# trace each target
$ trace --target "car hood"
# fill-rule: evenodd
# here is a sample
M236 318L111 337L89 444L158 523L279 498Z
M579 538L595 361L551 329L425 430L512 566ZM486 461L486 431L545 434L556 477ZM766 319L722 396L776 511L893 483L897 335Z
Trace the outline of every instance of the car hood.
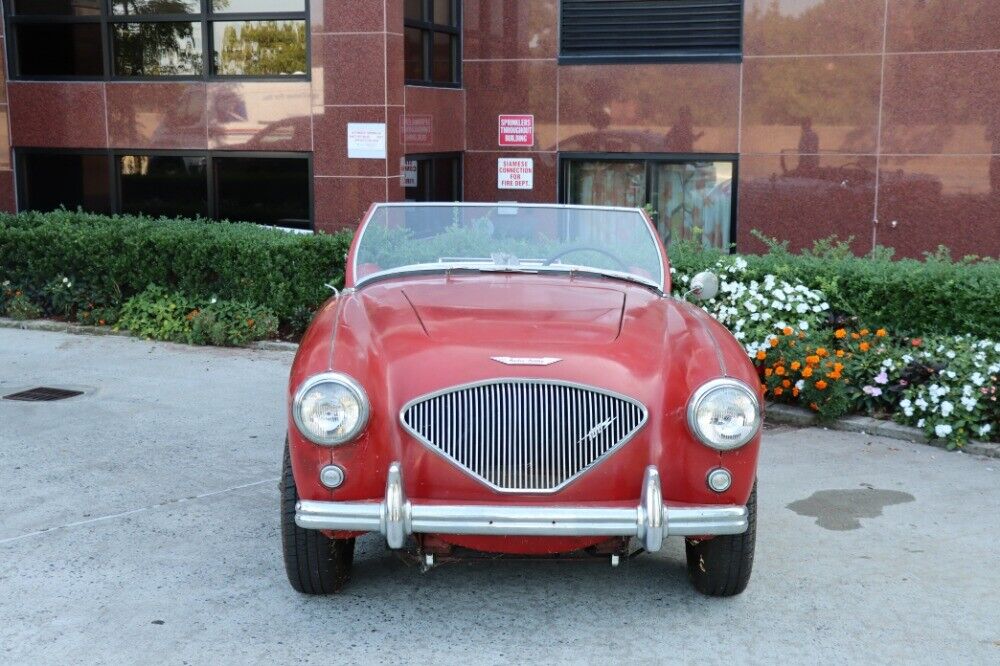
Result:
M467 342L473 339L483 344L510 345L535 340L549 340L568 345L584 342L611 342L620 336L627 294L622 288L580 283L568 292L565 284L526 282L515 277L509 279L483 281L459 279L429 283L410 284L404 287L402 293L429 338L442 343Z

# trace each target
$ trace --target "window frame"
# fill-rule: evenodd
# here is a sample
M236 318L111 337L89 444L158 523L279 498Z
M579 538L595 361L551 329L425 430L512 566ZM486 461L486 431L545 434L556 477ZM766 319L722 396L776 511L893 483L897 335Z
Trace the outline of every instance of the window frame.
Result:
M557 31L558 55L557 61L559 65L629 64L696 63L742 63L744 59L746 19L746 0L741 0L739 53L695 53L689 54L673 53L652 49L643 52L618 54L611 52L591 55L581 54L566 55L562 52L563 0L558 0Z
M452 7L452 12L455 18L455 26L407 18L404 11L404 63L406 43L405 34L406 27L420 30L422 38L422 55L424 75L423 79L405 79L405 85L459 89L463 86L462 80L463 74L463 22L462 7L463 3L459 0L450 0ZM446 33L455 38L454 42L455 46L452 54L455 82L444 82L431 80L433 59L433 33ZM434 0L421 0L424 16L432 16Z
M412 160L417 162L426 161L434 162L435 160L452 159L456 159L457 193L459 198L444 203L464 202L464 152L443 152L441 153L417 153L404 155L404 160L408 161ZM436 180L436 176L432 167L428 191L433 193ZM404 199L406 190L411 188L404 187ZM437 202L433 200L422 200L425 201Z
M738 239L738 207L739 155L734 153L647 153L560 152L557 173L557 188L560 204L569 204L570 184L569 169L572 162L600 161L605 162L643 162L645 170L645 195L646 205L652 205L656 214L659 202L654 196L658 191L658 177L655 169L662 164L687 164L693 162L728 162L732 164L731 207L729 230L730 246L721 250L733 254L737 253ZM659 222L653 217L654 226Z
M112 149L32 147L14 147L13 152L13 167L16 183L17 211L30 210L24 206L28 199L28 185L25 171L26 165L22 157L33 154L80 155L94 155L108 157L109 203L110 214L132 214L122 212L121 171L120 166L121 158L125 156L160 157L198 157L206 159L207 197L207 219L219 221L216 185L215 160L229 158L298 159L306 162L308 193L308 229L259 224L289 231L315 231L315 213L314 168L313 154L308 152L214 151L199 150L147 149L116 148Z
M201 12L194 14L162 14L116 15L112 13L113 0L100 0L100 15L20 15L14 13L12 1L3 2L7 50L8 74L11 81L83 81L150 82L235 81L244 82L267 81L310 81L312 57L311 0L305 0L303 12L262 12L218 13L211 10L212 0L198 0ZM237 22L242 21L303 21L306 27L305 34L306 61L303 75L217 75L213 56L214 38L213 24L221 22ZM191 23L198 24L201 30L202 70L200 75L127 76L115 74L114 43L113 25L135 23ZM16 26L26 24L100 24L103 68L103 74L98 76L60 75L49 76L21 75Z

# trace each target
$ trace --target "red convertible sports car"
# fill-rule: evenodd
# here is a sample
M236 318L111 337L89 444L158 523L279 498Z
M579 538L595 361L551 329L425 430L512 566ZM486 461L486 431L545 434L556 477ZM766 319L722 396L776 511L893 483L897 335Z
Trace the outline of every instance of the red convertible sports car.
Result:
M758 376L740 344L701 308L671 296L667 254L648 217L638 209L506 204L379 204L367 213L347 258L345 289L324 305L306 333L292 369L288 394L288 432L282 486L282 530L285 565L291 585L301 593L336 593L349 579L356 537L373 531L384 536L389 547L417 554L425 566L474 551L535 556L580 552L618 559L660 549L665 537L685 537L688 569L695 588L708 595L736 595L746 587L752 567L755 538L757 462L762 418ZM693 297L710 298L719 286L713 275L700 274L693 281Z

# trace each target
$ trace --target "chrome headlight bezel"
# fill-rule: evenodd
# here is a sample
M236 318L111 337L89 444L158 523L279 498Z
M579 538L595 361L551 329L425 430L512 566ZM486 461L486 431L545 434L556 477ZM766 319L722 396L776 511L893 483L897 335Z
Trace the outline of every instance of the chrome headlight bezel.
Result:
M316 444L330 447L345 444L357 438L364 430L368 423L370 415L370 403L363 387L354 379L346 374L334 372L326 372L311 376L301 385L294 395L292 407L292 416L297 429L308 440ZM338 385L350 391L358 403L359 413L357 422L354 427L343 435L338 437L322 437L310 432L304 423L302 416L302 404L304 399L310 391L320 385L329 383Z
M687 421L689 429L698 441L712 449L719 451L732 451L743 447L756 437L762 427L762 419L760 401L756 393L745 383L731 378L718 378L707 382L700 386L692 395L688 403L687 412ZM720 389L734 389L743 393L752 401L755 417L754 427L748 434L738 440L730 442L719 443L711 440L703 433L698 425L697 415L700 408L708 397Z

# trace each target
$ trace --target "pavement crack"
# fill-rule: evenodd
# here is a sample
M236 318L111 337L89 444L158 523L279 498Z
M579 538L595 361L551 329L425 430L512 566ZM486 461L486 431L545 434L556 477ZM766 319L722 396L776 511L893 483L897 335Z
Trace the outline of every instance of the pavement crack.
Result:
M125 517L145 512L162 507L176 505L208 498L269 483L276 483L281 480L276 477L266 479L187 497L166 500L156 504L84 520L76 521L31 532L8 538L0 539L0 545L3 545L65 529L97 523Z

